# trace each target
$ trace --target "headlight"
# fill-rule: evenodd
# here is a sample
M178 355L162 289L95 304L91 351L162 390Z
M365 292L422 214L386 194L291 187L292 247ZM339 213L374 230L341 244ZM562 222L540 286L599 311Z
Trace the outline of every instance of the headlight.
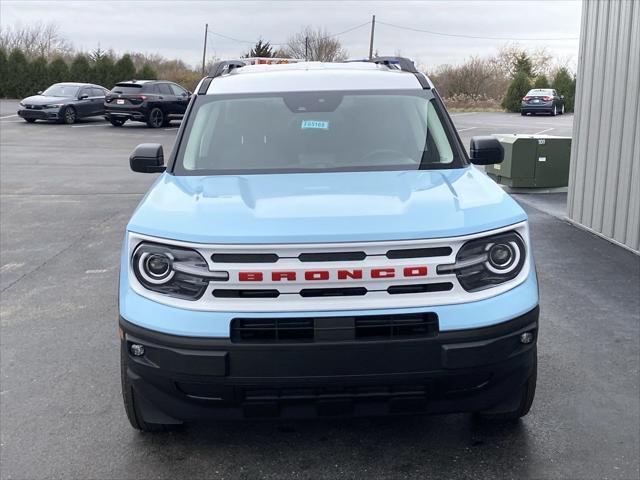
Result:
M19 106L24 107L25 105L21 100L19 103Z
M500 284L513 279L520 273L525 263L526 253L524 242L516 232L508 232L501 234L472 240L464 244L457 253L455 264L445 265L439 265L437 271L441 274L455 272L458 280L463 288L468 291L479 291Z
M197 300L202 296L206 289L210 280L226 281L229 277L227 272L218 272L210 271L206 262L198 252L191 249L144 242L137 246L133 254L131 266L136 277L140 284L149 290L174 297L191 300Z
M61 103L59 104L48 104L43 106L43 108L59 108L65 105Z

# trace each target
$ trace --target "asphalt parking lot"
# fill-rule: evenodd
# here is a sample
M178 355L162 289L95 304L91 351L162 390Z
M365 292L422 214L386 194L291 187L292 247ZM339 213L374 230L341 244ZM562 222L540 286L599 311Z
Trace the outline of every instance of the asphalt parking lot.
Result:
M117 129L96 118L76 125L28 124L13 116L17 102L2 101L0 105L0 293L1 332L0 339L0 475L3 479L70 478L313 478L639 478L640 439L640 257L526 204L541 287L538 388L531 414L517 424L478 422L469 415L277 422L200 424L166 434L140 434L129 427L122 405L119 372L119 345L117 337L117 264L126 221L155 176L131 173L128 167L128 154L138 143L160 142L169 153L177 128L150 130L137 123ZM498 133L541 133L570 135L572 116L530 118L498 113L460 113L452 116L466 145L472 135Z

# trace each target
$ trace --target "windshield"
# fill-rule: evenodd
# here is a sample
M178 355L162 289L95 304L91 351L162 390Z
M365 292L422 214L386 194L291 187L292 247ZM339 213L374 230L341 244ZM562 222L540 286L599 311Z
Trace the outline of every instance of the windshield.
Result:
M431 92L415 91L300 92L246 95L199 96L193 107L173 171L178 174L189 175L347 171L374 170L412 170L436 168L455 168L463 166L457 150L452 147L452 140L441 122L441 117Z
M142 86L141 84L126 84L116 84L111 91L112 93L129 94L137 94L141 92Z
M60 97L76 97L79 90L79 86L74 86L57 84L50 87L42 93L43 96Z
M527 94L527 96L552 96L553 94L553 90L549 89L531 89Z

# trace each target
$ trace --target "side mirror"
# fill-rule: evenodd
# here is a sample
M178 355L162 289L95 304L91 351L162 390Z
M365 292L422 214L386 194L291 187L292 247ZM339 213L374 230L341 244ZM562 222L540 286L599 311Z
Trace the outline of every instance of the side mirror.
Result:
M90 97L89 96L88 94L82 94L77 98L80 100L86 99Z
M187 97L191 97L193 93L191 91L187 91Z
M502 162L504 157L504 149L500 142L495 137L489 136L479 136L475 137L472 137L470 144L470 159L472 164L479 165L485 165L498 164Z
M565 98L564 95L560 95L560 98L563 99Z
M157 173L165 171L163 151L162 145L158 144L139 144L134 150L130 156L130 167L132 171L143 173Z
M39 91L38 90L37 95L42 95L43 91Z

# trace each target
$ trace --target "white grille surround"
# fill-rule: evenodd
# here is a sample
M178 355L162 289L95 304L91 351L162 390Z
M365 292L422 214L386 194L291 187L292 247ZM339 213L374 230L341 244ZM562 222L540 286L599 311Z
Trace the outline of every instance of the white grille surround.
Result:
M445 238L399 241L305 244L251 244L241 245L192 243L154 237L133 232L128 232L129 285L135 292L155 302L182 309L201 311L248 313L307 312L431 307L473 302L493 297L512 289L525 281L531 269L528 222L524 222L470 235ZM146 242L194 249L205 259L211 271L225 271L229 273L229 281L211 280L203 295L197 300L180 299L148 290L137 279L132 269L132 257L137 245ZM517 232L524 240L526 257L522 270L514 279L480 291L468 292L461 287L454 273L437 274L437 265L454 264L459 249L467 241L512 231ZM213 262L213 254L275 254L279 257L275 262L241 263ZM447 247L452 251L447 255L394 259L386 257L389 250L421 249ZM366 256L363 260L301 261L298 257L302 254L333 253L337 252L365 252ZM223 298L214 295L214 290L277 290L279 295L274 298L247 298L243 297ZM366 294L343 296L301 296L300 291L304 289L343 289L347 288L366 289ZM391 287L442 284L451 283L450 290L392 294L387 290ZM341 273L342 279L338 280L338 271L362 270L362 280ZM239 281L240 272L261 272L263 281L255 281L256 275L245 275L248 281ZM283 272L296 272L296 280L285 280ZM273 280L272 272L279 272L280 280ZM387 276L389 269L394 269L395 276L391 278ZM312 272L310 277L323 279L305 279L305 272ZM403 275L407 267L410 276Z

